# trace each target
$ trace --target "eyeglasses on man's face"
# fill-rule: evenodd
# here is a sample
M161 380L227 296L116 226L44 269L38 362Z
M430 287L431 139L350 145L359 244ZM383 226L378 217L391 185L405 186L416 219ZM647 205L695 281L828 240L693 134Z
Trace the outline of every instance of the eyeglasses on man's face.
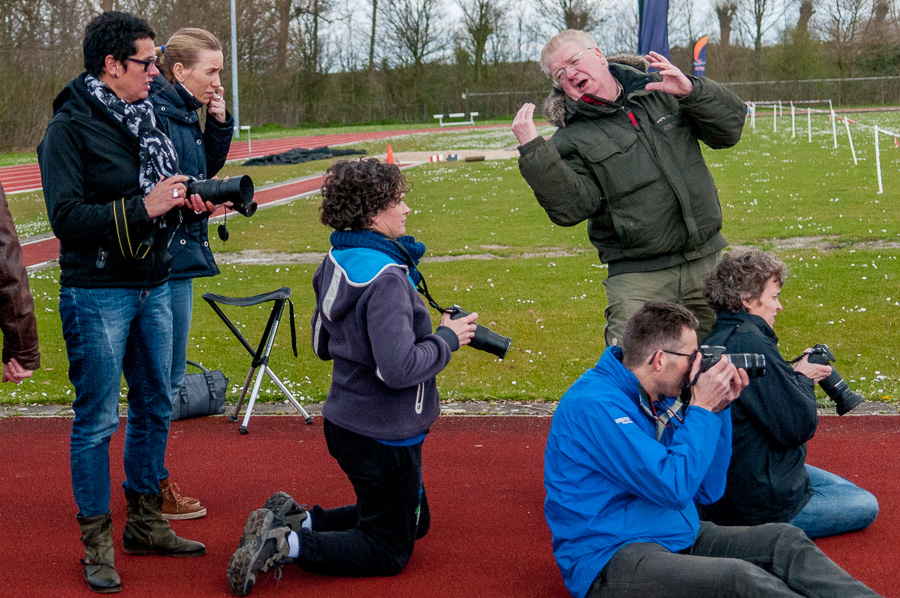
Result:
M696 349L690 353L684 353L668 350L662 349L657 350L669 354L678 356L687 357L692 364L696 356L700 351ZM655 351L648 362L648 364L652 363L655 356L657 355Z
M587 48L576 54L564 63L562 67L552 74L554 82L558 83L566 76L568 68L577 68L584 58L584 54L595 48Z
M149 72L150 68L155 65L157 61L157 57L155 56L147 60L142 60L130 57L126 58L125 60L142 65L145 72Z

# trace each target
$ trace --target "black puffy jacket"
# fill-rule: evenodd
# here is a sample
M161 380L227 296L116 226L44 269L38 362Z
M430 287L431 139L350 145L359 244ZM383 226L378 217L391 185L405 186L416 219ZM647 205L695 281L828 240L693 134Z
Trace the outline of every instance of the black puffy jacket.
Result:
M206 119L205 131L201 130L198 110L203 105L181 85L168 82L163 75L158 75L152 83L150 96L159 127L171 140L178 156L181 173L199 179L211 178L216 175L225 163L232 139L234 120L230 113L223 124L213 118ZM219 271L209 246L208 229L208 217L197 220L190 211L185 210L183 225L172 228L175 232L169 247L172 256L171 279L182 279L217 275Z

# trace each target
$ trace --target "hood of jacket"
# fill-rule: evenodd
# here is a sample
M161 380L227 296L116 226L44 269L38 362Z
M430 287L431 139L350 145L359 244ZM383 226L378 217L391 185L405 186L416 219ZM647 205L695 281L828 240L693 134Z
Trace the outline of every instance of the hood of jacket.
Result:
M331 248L324 262L324 275L321 280L328 288L321 289L323 298L321 307L323 315L331 321L340 320L356 307L356 303L376 278L390 270L405 278L409 274L406 266L398 264L388 255L374 249L360 248L337 250Z
M608 57L609 68L615 78L622 84L627 96L643 90L647 83L659 78L647 72L649 65L645 58L637 54L623 53ZM577 112L582 105L589 111L605 110L595 105L589 105L581 100L575 101L568 97L561 88L554 84L549 95L545 99L542 106L542 112L551 124L560 128L564 127L571 116Z

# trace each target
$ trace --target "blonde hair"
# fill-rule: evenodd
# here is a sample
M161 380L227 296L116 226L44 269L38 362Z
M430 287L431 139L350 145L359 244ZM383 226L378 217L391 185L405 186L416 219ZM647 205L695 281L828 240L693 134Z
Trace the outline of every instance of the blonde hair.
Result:
M568 42L573 42L579 45L584 49L597 48L597 44L592 35L584 31L579 30L567 29L552 37L542 49L540 59L540 65L542 70L547 76L552 78L549 68L549 61L553 53L560 47Z
M200 53L205 50L222 51L221 45L216 37L211 33L201 28L182 28L172 35L164 46L156 49L158 60L158 67L167 80L174 82L173 66L177 63L181 63L186 68L191 68L198 62Z

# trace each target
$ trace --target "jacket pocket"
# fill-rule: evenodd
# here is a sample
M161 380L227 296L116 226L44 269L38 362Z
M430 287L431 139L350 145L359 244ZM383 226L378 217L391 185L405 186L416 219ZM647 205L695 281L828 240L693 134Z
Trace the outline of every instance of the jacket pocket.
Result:
M599 216L600 226L599 235L623 248L640 247L652 242L651 238L656 232L650 222L658 217L670 217L667 194L663 190L654 188L665 184L658 166L634 130L621 130L616 137L609 137L588 147L583 154L600 186L607 207ZM610 228L615 234L615 240L609 239Z

